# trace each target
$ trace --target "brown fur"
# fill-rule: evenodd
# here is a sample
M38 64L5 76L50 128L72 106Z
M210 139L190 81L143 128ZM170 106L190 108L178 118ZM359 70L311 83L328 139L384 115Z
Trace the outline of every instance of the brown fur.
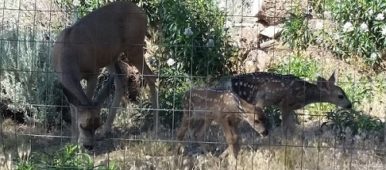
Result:
M58 36L53 49L53 54L54 68L64 89L65 95L72 106L73 134L76 140L79 136L78 142L90 148L93 144L94 132L99 124L100 110L98 103L100 101L93 101L97 78L100 68L107 67L110 72L117 74L122 73L118 66L118 58L121 53L125 53L129 62L140 70L143 74L150 87L152 98L153 107L158 108L156 97L155 77L153 73L145 62L143 55L144 40L147 28L147 20L144 11L133 3L129 2L113 2L92 12L78 21L74 25L63 30ZM112 123L115 117L116 109L119 105L123 94L123 80L121 75L114 75L115 93L113 101L107 121L102 129L102 135L110 132ZM87 85L86 94L83 90L80 83L81 79L87 80ZM82 124L84 128L80 127Z
M246 74L238 75L231 78L231 85L233 92L237 94L241 98L261 109L265 107L274 105L279 107L282 113L283 122L284 126L283 127L289 130L293 130L293 124L294 118L292 114L294 110L299 109L309 104L319 102L327 102L346 108L350 108L353 106L345 93L341 88L335 85L335 76L334 72L328 80L318 77L316 85L303 80L298 77L291 75L281 75L272 73L260 72Z
M203 142L203 135L213 120L222 126L226 140L228 144L228 148L225 153L229 152L236 158L239 151L239 141L237 127L240 121L243 120L247 121L255 130L257 132L265 136L268 132L265 126L265 118L263 112L260 110L255 110L254 106L245 102L241 98L241 100L229 90L201 89L191 89L184 94L183 101L183 117L181 125L177 132L177 139L181 141L185 136L187 130L193 126L194 131L194 135L199 141ZM202 144L202 147L205 151L205 145Z

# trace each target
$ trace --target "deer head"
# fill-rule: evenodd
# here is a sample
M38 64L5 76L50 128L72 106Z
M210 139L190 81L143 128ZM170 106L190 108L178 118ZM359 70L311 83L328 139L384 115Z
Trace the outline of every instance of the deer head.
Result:
M244 118L251 127L263 137L268 135L268 131L267 126L268 128L267 124L268 120L266 120L265 116L261 114L246 113L246 117Z
M100 111L101 109L99 105L96 105L92 106L78 106L76 111L77 119L77 125L79 132L78 143L81 143L85 148L89 150L93 149L95 137L95 132L101 125L100 115Z
M244 120L258 133L262 136L267 136L268 134L268 121L264 113L260 108L256 107L253 105L246 102L241 99L239 99L240 101L240 103L244 111L241 115Z
M340 87L335 85L335 71L330 77L328 80L324 79L325 78L319 77L317 79L317 86L320 91L321 98L322 97L323 97L325 101L336 105L345 108L352 108L352 104L345 93Z
M63 87L63 91L72 108L74 108L71 114L72 120L72 124L73 128L76 127L76 131L78 138L78 143L82 145L85 148L89 150L93 149L94 139L96 129L97 129L101 126L100 115L101 108L101 104L105 98L109 89L104 86L101 91L103 91L96 97L96 101L91 101L88 97L84 95L84 100L79 100L74 93L67 89L68 88ZM84 92L81 88L79 91ZM112 83L112 80L107 82Z

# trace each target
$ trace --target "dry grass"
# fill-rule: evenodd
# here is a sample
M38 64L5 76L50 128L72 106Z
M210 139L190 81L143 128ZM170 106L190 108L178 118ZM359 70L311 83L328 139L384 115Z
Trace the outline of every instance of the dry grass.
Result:
M314 127L318 122L313 122L298 128L295 136L286 138L281 135L279 128L273 130L269 138L260 139L254 132L247 130L242 136L242 140L243 146L236 163L231 165L228 160L219 158L218 154L222 152L224 148L224 142L222 134L218 132L220 128L214 128L209 132L207 142L214 143L209 145L212 151L204 154L192 151L186 155L177 155L174 148L175 144L173 140L168 140L141 142L134 141L121 143L121 147L107 154L102 154L95 157L96 162L105 164L113 162L123 169L231 169L235 168L240 169L328 169L383 169L386 162L385 158L386 150L382 149L383 145L372 138L368 139L363 139L351 138L344 141L337 140L331 131L320 132L319 128ZM138 136L137 137L146 140L148 139ZM300 133L305 135L305 137L301 137Z
M98 142L97 152L94 157L96 165L105 164L114 164L123 169L234 169L270 169L274 170L279 169L324 169L328 170L333 169L384 169L386 162L386 155L385 144L378 139L373 137L365 139L357 136L342 140L336 139L331 130L326 129L321 132L319 127L320 123L315 121L299 126L293 136L285 137L281 134L281 128L272 129L269 137L263 138L258 137L257 134L247 127L241 127L242 133L241 140L242 148L237 160L233 165L227 159L223 159L218 156L225 148L225 142L220 128L216 126L212 127L206 136L205 142L209 143L210 153L203 153L197 152L196 145L187 143L185 146L190 151L183 155L176 154L174 131L164 129L157 140L151 132L143 132L138 135L125 135L110 139ZM7 145L9 149L7 153L12 153L13 157L18 157L14 151L20 152L22 145L30 144L32 145L32 152L56 152L54 150L67 142L62 143L45 137L34 138L31 144L31 140L27 140L19 137L23 134L27 134L25 129L33 130L27 132L32 134L41 132L41 128L37 127L27 127L12 128L19 126L6 121L3 127L6 143L13 143L13 145ZM110 143L113 145L108 147L106 143Z

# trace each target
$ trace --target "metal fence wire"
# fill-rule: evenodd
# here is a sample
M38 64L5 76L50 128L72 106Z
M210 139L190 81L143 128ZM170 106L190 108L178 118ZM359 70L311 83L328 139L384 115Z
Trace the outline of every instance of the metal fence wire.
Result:
M53 66L53 47L61 30L70 27L90 12L114 2L105 0L0 0L0 169L238 169L360 169L383 170L386 166L386 84L384 51L386 32L385 18L386 2L382 1L312 0L212 0L208 1L192 0L181 1L169 0L134 1L147 15L148 25L145 44L133 44L144 49L144 64L148 64L155 75L143 74L143 70L138 70L130 59L135 60L129 53L118 52L117 72L101 68L98 77L95 95L101 94L104 88L108 89L106 100L101 103L101 120L105 122L111 109L117 109L111 132L102 138L98 128L92 150L87 150L77 143L71 132L71 109ZM111 107L117 87L117 80L111 81L111 77L124 79L124 94L118 107ZM152 107L150 86L146 79L150 76L156 76L158 108ZM90 36L103 25L86 25L88 30L79 36ZM188 129L185 137L181 138L184 125ZM91 46L93 42L85 41L80 46ZM118 24L102 28L126 27ZM342 100L347 100L353 108L341 108L349 105ZM232 151L239 148L236 155L232 158ZM263 127L269 135L261 135ZM70 44L69 53L76 53ZM81 85L85 88L87 82L82 80ZM104 23L100 17L95 23ZM109 41L101 43L110 47ZM107 50L95 49L103 53ZM261 74L252 72L271 72ZM128 17L135 15L129 12ZM160 114L156 118L155 111Z

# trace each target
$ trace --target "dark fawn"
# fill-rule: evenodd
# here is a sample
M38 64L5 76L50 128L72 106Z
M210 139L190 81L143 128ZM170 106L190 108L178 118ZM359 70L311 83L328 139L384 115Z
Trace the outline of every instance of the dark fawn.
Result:
M256 107L256 111L263 112L264 107L271 106L278 106L282 114L282 125L286 133L294 130L294 116L293 111L312 103L325 102L333 104L345 108L350 109L352 105L345 92L339 86L335 85L335 73L332 74L328 80L318 76L316 84L311 83L301 79L293 75L286 75L264 72L256 72L254 73L243 74L231 77L230 84L232 91L242 99Z

